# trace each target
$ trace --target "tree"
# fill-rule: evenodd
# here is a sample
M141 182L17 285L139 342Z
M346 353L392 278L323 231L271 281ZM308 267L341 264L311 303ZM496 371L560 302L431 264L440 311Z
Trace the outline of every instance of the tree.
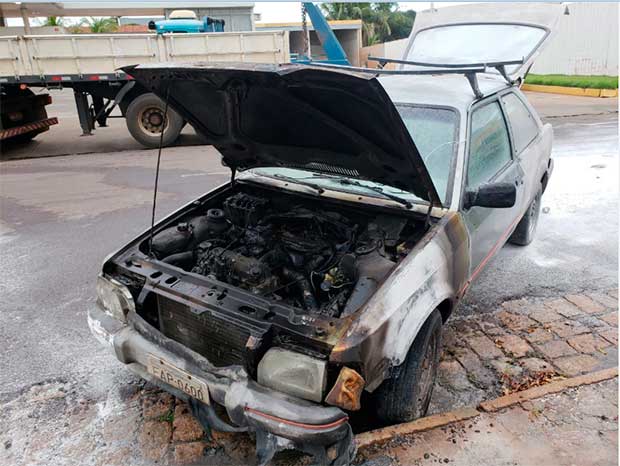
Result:
M83 18L81 22L82 25L88 27L92 33L108 33L116 31L118 28L117 19L109 17L99 18L91 17L89 18Z
M65 25L65 21L64 18L55 16L50 16L39 22L39 26L44 26L59 27Z
M364 46L371 45L378 43L407 37L411 30L415 16L415 11L410 11L402 12L398 11L398 4L394 2L389 2L385 3L324 3L320 6L326 14L328 20L362 19L362 38Z

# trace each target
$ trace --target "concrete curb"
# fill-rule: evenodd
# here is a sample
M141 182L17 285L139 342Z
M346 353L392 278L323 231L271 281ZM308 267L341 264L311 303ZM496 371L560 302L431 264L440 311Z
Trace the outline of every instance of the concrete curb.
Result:
M549 394L558 393L568 389L600 382L618 377L618 368L616 367L574 377L560 380L509 395L483 402L476 408L469 407L423 418L410 422L387 427L355 435L355 439L358 449L363 449L373 446L378 446L388 442L396 437L425 431L450 424L474 418L486 412L493 412L530 400L542 397Z
M526 83L521 86L521 90L526 91L549 93L587 97L618 97L618 89L579 88L574 87L528 84Z

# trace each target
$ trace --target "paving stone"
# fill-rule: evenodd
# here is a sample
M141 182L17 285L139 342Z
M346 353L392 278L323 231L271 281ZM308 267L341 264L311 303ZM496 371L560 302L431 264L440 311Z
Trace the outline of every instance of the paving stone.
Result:
M591 334L584 334L569 338L567 341L568 344L578 351L582 353L593 353L606 347L610 346L609 342L603 338L589 333Z
M554 332L562 338L568 338L568 337L580 334L587 333L591 331L589 328L578 322L573 321L569 320L553 322L546 324L547 328L548 328Z
M490 359L504 356L502 352L490 338L484 335L479 336L468 339L468 343L475 353L479 356L484 359Z
M618 299L619 295L618 293L618 289L613 289L615 290L609 290L607 294L617 299Z
M445 387L453 389L453 390L462 391L468 390L472 388L471 384L468 379L467 374L465 370L458 361L454 360L440 362L438 369L438 379L440 384Z
M506 355L518 358L523 357L534 351L529 344L523 339L515 335L504 335L506 336L499 337L495 340L496 344L500 346L506 354Z
M618 310L618 298L610 296L604 293L589 293L588 296L595 301L610 309L614 310Z
M138 442L142 455L154 461L161 461L166 455L168 451L168 446L172 431L170 422L166 422L153 420L154 421L146 421L143 425L138 438Z
M554 364L559 368L562 373L569 376L573 376L593 371L599 364L600 361L589 355L582 354L580 355L564 357L554 360Z
M173 439L176 441L192 441L201 439L204 435L203 429L200 423L193 417L187 404L185 403L179 403L175 408L173 426Z
M494 375L482 362L475 352L467 348L460 348L455 352L455 356L459 363L464 367L467 372L467 377L470 382L479 387L492 385L497 381Z
M491 322L481 322L479 325L482 331L487 335L493 337L504 335L508 334L505 329Z
M536 326L536 322L524 315L518 314L513 313L505 311L500 311L497 315L501 322L509 329L514 331L519 330L525 329L532 326Z
M523 373L523 368L512 358L503 357L489 362L500 375L504 374L514 378L519 376Z
M158 419L167 416L172 412L174 405L174 397L168 393L164 392L148 392L141 397L143 416L146 419Z
M527 330L525 337L530 343L540 343L552 340L554 336L551 330L547 328L543 327L537 327L535 328L531 328Z
M199 442L182 443L176 444L174 448L174 455L175 463L180 464L195 464L202 460L204 455L206 444L203 442L197 441Z
M559 357L571 355L576 354L576 351L563 340L554 340L538 345L539 351L546 357L550 359L554 359Z
M599 319L614 327L618 327L618 313L617 311L601 316L599 316Z
M563 319L563 316L559 314L559 313L552 309L547 307L542 308L537 310L530 313L529 317L541 323L547 323Z
M570 318L578 316L583 315L583 311L576 306L574 304L563 298L558 298L545 301L545 305L565 317Z
M519 360L518 364L526 370L531 373L541 372L552 371L554 370L552 365L548 362L539 358L535 358L531 357L532 358L524 358Z
M525 299L521 298L522 299L511 300L503 302L501 306L504 310L511 312L518 313L525 311L531 304Z
M601 320L600 321L600 316L598 317L588 314L587 313L574 319L577 322L587 327L591 330L594 330L600 327L607 328L607 323Z
M618 342L618 330L616 329L612 329L608 330L600 331L599 334L608 341L613 344L617 346Z
M605 309L605 307L589 298L588 296L580 294L574 294L568 295L565 298L577 306L583 311L591 314L603 312Z

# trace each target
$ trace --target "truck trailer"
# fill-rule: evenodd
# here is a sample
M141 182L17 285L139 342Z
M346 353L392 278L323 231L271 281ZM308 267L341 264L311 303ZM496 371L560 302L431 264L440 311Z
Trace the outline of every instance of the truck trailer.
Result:
M155 147L159 145L163 127L163 145L169 145L177 139L186 121L172 109L168 109L164 122L164 103L143 85L138 83L120 68L128 65L164 62L227 62L282 63L290 61L288 31L266 31L262 32L227 32L184 34L75 34L8 36L0 37L0 141L12 138L29 140L58 122L56 118L48 118L44 106L52 102L49 94L34 94L33 89L43 88L49 90L67 88L73 89L82 134L91 135L96 126L106 126L107 119L114 117L111 112L118 107L132 136L145 147Z

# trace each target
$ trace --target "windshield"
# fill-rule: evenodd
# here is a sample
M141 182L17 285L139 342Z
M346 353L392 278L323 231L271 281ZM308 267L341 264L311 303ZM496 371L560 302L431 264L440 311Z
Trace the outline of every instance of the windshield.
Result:
M448 195L449 183L455 153L458 146L458 115L456 111L442 108L417 106L409 104L395 104L397 109L424 161L440 199L444 205ZM356 180L353 184L345 181L354 179L341 176L321 174L299 169L275 167L253 168L250 172L265 176L273 177L282 179L286 178L293 182L297 180L300 184L309 184L313 187L383 198L395 196L414 203L427 203L412 193L371 181L363 180Z
M526 59L531 55L547 33L543 28L516 24L465 24L435 27L423 30L416 34L411 48L406 59L413 61L440 64L471 63L485 63L497 61L508 61ZM509 74L521 65L514 65L505 67Z
M453 159L458 145L458 116L456 111L449 109L401 104L397 104L396 107L416 146L423 160L432 180L436 190L443 204L445 204Z

